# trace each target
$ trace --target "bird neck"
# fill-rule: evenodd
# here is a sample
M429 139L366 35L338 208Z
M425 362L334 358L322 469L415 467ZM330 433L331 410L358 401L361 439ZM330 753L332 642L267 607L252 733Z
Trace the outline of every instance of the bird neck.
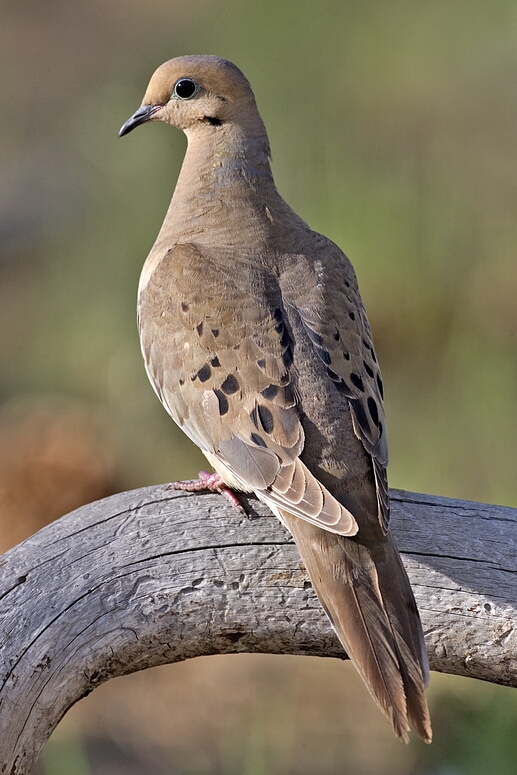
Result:
M286 206L276 190L269 162L269 143L265 130L253 132L234 125L224 125L218 128L206 126L188 133L188 147L172 200L164 224L168 237L173 236L177 242L191 240L202 244L205 236L211 242L216 235L220 244L250 243L254 236L261 241L268 235L272 224L271 211Z

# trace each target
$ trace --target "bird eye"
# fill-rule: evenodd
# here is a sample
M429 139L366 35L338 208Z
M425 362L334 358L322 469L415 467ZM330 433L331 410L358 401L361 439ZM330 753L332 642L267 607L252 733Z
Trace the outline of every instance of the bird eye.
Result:
M199 90L199 86L196 82L191 79L187 78L182 78L175 84L172 96L180 99L185 100L192 98Z

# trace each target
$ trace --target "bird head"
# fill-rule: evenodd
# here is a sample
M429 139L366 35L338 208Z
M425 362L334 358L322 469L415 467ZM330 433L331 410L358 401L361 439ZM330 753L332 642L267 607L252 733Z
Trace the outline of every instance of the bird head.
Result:
M152 76L140 107L124 124L119 131L119 137L124 136L141 124L151 121L161 121L182 129L187 135L198 130L216 131L227 124L238 125L248 134L266 134L257 110L253 93L249 83L240 70L229 61L215 56L196 55L175 58L161 65Z

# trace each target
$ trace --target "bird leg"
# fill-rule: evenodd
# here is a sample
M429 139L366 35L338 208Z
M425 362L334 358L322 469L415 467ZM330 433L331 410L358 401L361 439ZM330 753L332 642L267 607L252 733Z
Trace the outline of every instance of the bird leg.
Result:
M228 487L222 478L218 473L209 473L203 470L199 472L199 479L195 480L179 481L171 483L173 489L191 492L199 492L206 491L218 493L224 496L237 512L247 514L238 497L232 489Z

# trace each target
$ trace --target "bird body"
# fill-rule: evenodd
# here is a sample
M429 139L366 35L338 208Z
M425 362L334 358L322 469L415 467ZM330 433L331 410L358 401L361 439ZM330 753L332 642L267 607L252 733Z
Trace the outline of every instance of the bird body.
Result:
M396 734L406 740L410 721L423 739L430 741L431 731L425 695L428 667L420 621L409 582L389 531L389 501L386 472L388 459L382 383L369 326L351 263L334 243L314 231L292 211L276 190L269 162L269 143L250 85L235 65L214 56L179 57L162 65L152 77L141 107L120 130L123 135L144 121L160 120L184 130L188 138L187 152L167 216L142 271L138 296L138 318L142 349L149 378L169 414L202 451L229 488L258 494L292 533L317 594L342 643L381 708L391 718Z

